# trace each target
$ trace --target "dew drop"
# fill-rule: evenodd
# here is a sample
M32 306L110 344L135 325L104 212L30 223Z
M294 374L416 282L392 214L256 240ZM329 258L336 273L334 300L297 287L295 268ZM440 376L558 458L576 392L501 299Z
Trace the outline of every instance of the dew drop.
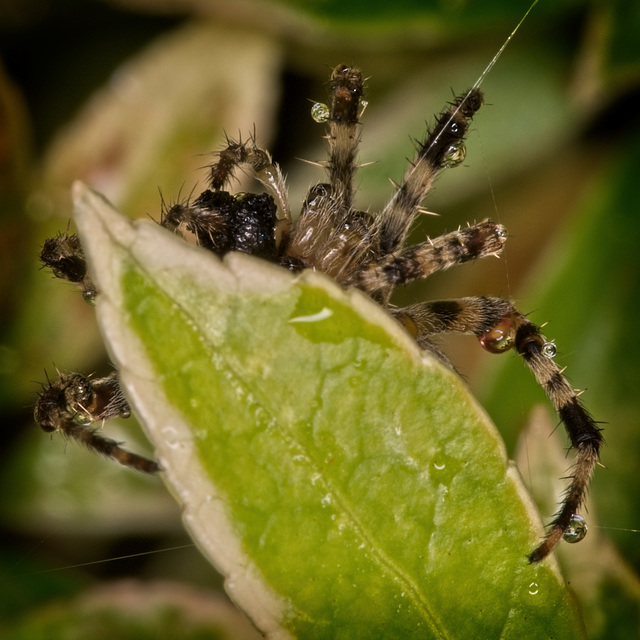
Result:
M92 306L94 307L97 294L97 292L93 290L83 290L82 293L82 297L85 303L87 303Z
M538 583L534 582L531 582L528 588L528 591L530 595L537 595L539 591L539 587Z
M554 342L548 341L543 344L542 348L542 352L544 356L548 358L552 358L556 356L557 352L557 348Z
M481 346L491 353L502 353L508 350L513 346L515 339L515 330L510 315L501 320L498 324L486 331L479 339Z
M329 119L330 113L328 106L326 104L317 102L312 105L311 110L311 115L314 121L320 123L326 122Z
M497 233L500 238L504 240L508 239L508 232L505 226L503 225L497 225Z
M93 417L87 412L81 411L73 414L73 422L81 426L87 426L91 425L94 421Z
M569 527L563 535L563 539L567 542L574 543L581 541L586 536L588 529L586 522L583 517L575 513L571 518Z
M442 164L444 168L451 168L460 165L464 160L466 156L466 146L461 142L452 144L447 148L443 155L443 159Z

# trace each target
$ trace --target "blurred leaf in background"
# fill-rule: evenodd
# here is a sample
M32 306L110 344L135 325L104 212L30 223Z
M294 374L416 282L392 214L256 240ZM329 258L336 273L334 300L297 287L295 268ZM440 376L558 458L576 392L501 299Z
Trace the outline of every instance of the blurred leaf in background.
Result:
M43 238L65 229L70 213L69 184L83 177L129 215L159 217L161 197L170 202L190 194L225 136L253 131L289 174L293 203L321 176L295 159L323 159L322 128L309 118L310 101L325 99L328 70L340 60L359 65L368 77L369 106L364 115L362 162L377 161L360 172L358 203L375 211L393 192L385 178L399 179L412 148L408 136L421 137L425 124L452 94L470 87L528 7L528 1L424 2L208 2L123 0L119 2L8 0L0 8L0 163L0 216L1 394L5 433L2 454L3 595L5 620L107 576L160 576L208 586L215 580L194 549L46 574L40 570L185 544L177 511L158 482L142 479L39 432L30 413L44 368L105 372L110 370L91 313L75 290L40 270L37 258ZM557 342L560 360L576 386L589 389L583 398L596 418L605 422L604 469L597 469L592 495L602 535L613 541L635 580L640 564L638 539L640 480L637 474L639 366L632 329L640 320L637 216L640 211L639 176L640 4L631 0L597 3L540 1L483 85L488 103L476 117L465 166L443 176L427 206L442 217L425 219L415 234L436 234L470 220L491 216L506 225L511 234L504 260L462 267L401 293L397 300L483 294L511 296ZM503 432L511 452L531 410L544 397L516 356L492 357L480 352L473 340L459 339L444 343L459 371L468 379ZM602 615L590 637L629 637L629 612L637 603L630 588L616 610L616 598L602 598ZM566 575L579 596L585 588L580 572ZM130 420L122 439L133 441Z

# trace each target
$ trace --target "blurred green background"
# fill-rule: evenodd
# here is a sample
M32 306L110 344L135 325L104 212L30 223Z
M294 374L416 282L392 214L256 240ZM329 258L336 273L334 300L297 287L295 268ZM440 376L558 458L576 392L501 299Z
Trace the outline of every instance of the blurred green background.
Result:
M446 101L475 82L529 6L521 0L333 1L111 0L5 0L0 7L0 324L0 392L4 429L1 468L0 629L11 637L64 636L97 601L107 606L122 595L123 579L178 581L189 591L168 619L162 593L145 586L136 591L152 613L145 629L151 637L190 637L222 626L221 637L252 637L233 616L227 630L216 613L202 620L193 614L194 603L221 588L221 581L183 534L178 509L157 479L142 478L38 430L31 412L39 385L55 368L105 374L110 368L90 310L72 286L55 280L38 263L43 238L65 229L70 215L69 185L83 178L131 216L159 218L161 196L172 202L203 185L206 166L225 137L257 133L258 144L270 149L287 174L294 211L310 184L323 179L322 172L298 159L323 159L322 127L310 119L311 103L325 100L329 70L340 61L360 66L369 79L360 158L366 164L358 176L357 206L378 210L393 193L387 178L400 179L415 139ZM415 240L490 216L506 225L511 236L503 258L461 267L399 292L396 301L489 294L511 297L558 344L558 361L578 388L588 388L583 400L605 429L606 447L591 490L589 546L562 549L560 560L582 606L591 638L638 637L640 592L640 425L640 341L631 329L640 325L640 4L636 1L541 0L482 84L488 102L475 118L465 166L443 174L425 205L441 217L424 217L415 231ZM515 354L495 357L481 351L473 338L445 339L442 344L502 431L511 455L515 457L518 438L544 396ZM548 522L555 503L527 457L526 438L521 469ZM133 421L105 427L136 450L144 450L144 440ZM136 637L145 637L129 620L124 627ZM97 634L79 626L79 638ZM550 433L557 419L547 410ZM139 621L142 603L130 614ZM239 180L237 190L255 188Z

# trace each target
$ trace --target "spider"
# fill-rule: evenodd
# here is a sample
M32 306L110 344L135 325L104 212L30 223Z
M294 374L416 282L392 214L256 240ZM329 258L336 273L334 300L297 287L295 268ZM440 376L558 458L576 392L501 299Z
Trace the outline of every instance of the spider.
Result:
M483 105L483 95L477 85L458 96L437 116L389 203L378 215L353 208L354 188L361 112L363 108L364 79L360 70L342 63L334 68L330 78L330 105L326 108L328 160L322 164L328 175L328 181L311 186L296 220L292 219L284 177L268 152L256 146L255 134L244 140L229 140L210 169L209 188L195 198L169 205L163 201L160 224L175 233L194 236L197 243L221 257L232 250L252 254L295 272L307 269L322 271L344 287L357 287L386 309L416 341L420 348L449 363L432 341L438 334L453 332L475 335L484 349L496 354L515 348L543 388L564 424L577 457L567 492L544 540L529 556L530 563L542 560L572 527L583 500L603 442L601 432L554 361L555 345L544 337L541 330L507 300L495 297L477 297L423 302L400 308L389 305L394 288L465 262L499 254L508 238L504 226L487 220L405 247L407 235L436 176L444 169L461 164L465 156L464 140L474 115ZM157 470L157 464L124 451L95 432L85 436L75 418L107 419L112 413L82 405L75 397L78 388L97 398L106 388L116 398L116 375L93 381L70 374L47 386L40 395L35 414L36 421L47 431L58 429L98 451L136 469L149 472ZM41 257L57 276L76 281L90 300L95 290L87 278L82 249L75 236L67 234L46 242ZM246 168L265 187L266 193L229 193L225 188L239 168ZM115 413L125 413L121 406Z

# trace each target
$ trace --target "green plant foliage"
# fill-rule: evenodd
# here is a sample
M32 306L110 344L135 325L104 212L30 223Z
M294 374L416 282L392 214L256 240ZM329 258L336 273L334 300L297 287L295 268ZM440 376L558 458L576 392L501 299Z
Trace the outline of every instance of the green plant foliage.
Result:
M222 262L148 222L130 223L95 193L80 184L75 185L76 219L101 295L97 305L98 318L123 383L157 451L168 483L185 509L185 522L202 550L227 578L227 591L263 630L304 638L376 637L579 638L581 622L553 560L529 566L526 555L542 534L539 523L495 429L457 376L429 356L421 353L385 312L358 292L344 292L323 276L308 273L299 277L255 259L233 253Z

